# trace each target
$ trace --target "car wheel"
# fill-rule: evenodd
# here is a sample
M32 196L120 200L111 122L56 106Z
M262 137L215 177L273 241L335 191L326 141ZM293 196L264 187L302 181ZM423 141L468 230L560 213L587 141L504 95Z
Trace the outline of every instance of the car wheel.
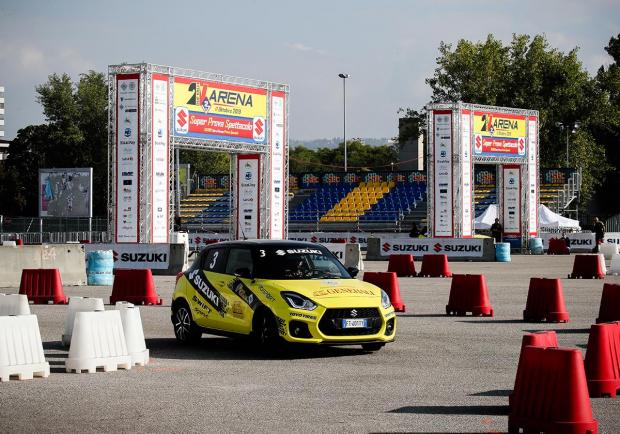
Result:
M274 350L279 346L280 340L277 323L274 315L270 311L264 310L258 314L257 319L254 324L253 332L257 343L262 350Z
M180 303L175 308L173 312L172 322L173 322L175 336L178 341L185 344L195 343L201 338L202 332L198 326L193 321L189 307L184 303Z
M375 352L381 349L385 344L383 343L364 343L366 344L362 344L363 351L364 350L370 352Z

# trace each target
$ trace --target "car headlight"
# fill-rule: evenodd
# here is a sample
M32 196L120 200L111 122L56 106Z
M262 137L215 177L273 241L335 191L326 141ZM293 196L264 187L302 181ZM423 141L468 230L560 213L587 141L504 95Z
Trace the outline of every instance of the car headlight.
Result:
M390 307L391 306L391 302L389 297L387 293L383 290L381 290L381 303L383 308L386 309Z
M290 307L297 309L307 310L309 311L314 310L317 306L313 301L299 294L292 292L282 292L281 295Z

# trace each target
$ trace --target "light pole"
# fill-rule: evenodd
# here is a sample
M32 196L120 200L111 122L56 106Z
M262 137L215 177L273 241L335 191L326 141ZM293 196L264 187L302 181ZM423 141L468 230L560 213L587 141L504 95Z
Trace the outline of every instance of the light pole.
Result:
M572 126L572 131L571 129L571 125L569 124L563 123L558 121L555 125L561 128L566 130L566 166L568 169L569 165L569 133L573 133L574 134L579 127L580 126L579 122L575 122Z
M344 169L345 173L348 172L347 157L347 153L346 130L346 78L350 78L350 74L341 73L337 75L343 79L343 130L344 152Z

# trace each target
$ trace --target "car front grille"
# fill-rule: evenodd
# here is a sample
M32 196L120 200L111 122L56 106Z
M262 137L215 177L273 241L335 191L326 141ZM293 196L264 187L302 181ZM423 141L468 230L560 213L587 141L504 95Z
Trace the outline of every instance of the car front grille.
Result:
M346 309L327 309L319 323L319 329L325 336L349 336L372 335L378 333L382 325L382 319L377 308L348 308ZM358 328L342 329L342 319L361 319L364 318L368 320L368 328Z

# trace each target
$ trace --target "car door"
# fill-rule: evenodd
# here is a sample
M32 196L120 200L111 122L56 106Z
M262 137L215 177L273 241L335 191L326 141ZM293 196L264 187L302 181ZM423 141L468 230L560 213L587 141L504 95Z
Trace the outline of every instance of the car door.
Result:
M248 334L252 328L252 319L254 311L260 303L258 298L251 288L253 279L251 277L254 270L254 262L252 249L248 247L231 247L228 254L226 268L225 272L226 276L226 286L222 288L222 292L229 301L229 311L227 317L227 324L230 328L230 330L239 333Z
M193 294L190 298L190 303L192 306L192 315L196 323L201 326L207 328L221 329L225 330L225 321L228 308L228 300L221 290L225 286L226 278L225 270L228 250L225 246L220 248L210 248L201 255L200 261L187 275L189 283L194 290Z

